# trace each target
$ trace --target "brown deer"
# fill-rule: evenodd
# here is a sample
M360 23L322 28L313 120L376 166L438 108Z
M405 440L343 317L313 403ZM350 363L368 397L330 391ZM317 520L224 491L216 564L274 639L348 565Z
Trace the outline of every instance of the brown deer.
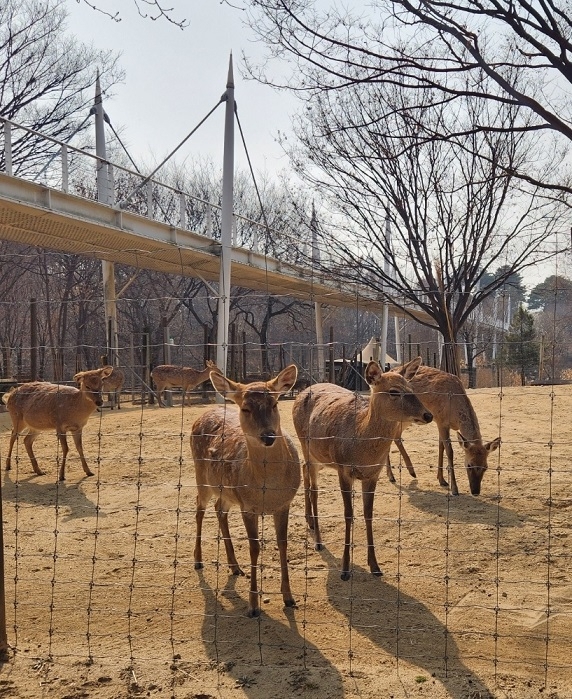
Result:
M234 382L212 370L210 377L216 391L238 404L238 411L221 406L207 410L192 426L191 444L197 482L196 541L194 556L196 570L203 567L201 541L202 524L206 507L213 496L230 569L234 575L243 575L236 558L228 526L228 511L234 505L240 509L249 541L251 571L248 616L254 617L260 614L257 574L257 565L260 549L258 526L260 514L273 514L281 568L281 590L285 606L295 606L289 583L287 556L287 531L290 505L299 487L301 478L299 457L292 438L281 431L278 400L281 395L290 391L296 381L297 370L295 365L289 365L272 380L243 384Z
M89 417L102 402L102 381L111 374L113 367L107 366L99 369L81 372L73 376L80 388L43 382L32 382L23 384L6 393L1 400L6 404L13 425L6 462L6 471L11 469L11 456L14 444L18 436L24 429L29 428L23 442L36 475L44 475L38 464L32 448L33 442L42 431L55 429L62 448L62 459L59 474L59 480L64 482L66 458L69 450L66 437L67 432L71 433L86 476L94 475L90 470L85 459L82 444L82 431Z
M454 469L454 458L450 430L457 430L459 443L463 447L465 456L465 466L472 495L480 495L481 483L488 466L487 461L488 455L499 447L501 442L500 437L483 444L478 420L473 407L460 379L456 376L438 369L423 365L419 367L416 372L410 379L410 383L415 393L432 414L439 431L439 455L437 477L441 486L448 487L448 482L444 479L443 470L444 452L447 452L449 478L453 495L459 495ZM415 471L400 437L395 440L409 473L415 478ZM397 370L405 376L408 372L408 363ZM388 462L388 475L390 480L394 479Z
M318 473L325 466L337 469L344 506L345 526L345 542L342 563L342 580L349 579L351 525L353 520L352 491L354 479L361 480L368 551L368 564L373 575L382 575L375 554L372 525L374 496L379 474L387 462L391 442L399 436L403 422L431 423L432 415L414 394L408 382L422 359L418 358L416 366L413 362L404 376L392 371L384 373L377 362L371 360L366 368L365 377L370 387L370 397L365 397L330 383L322 383L311 386L298 395L293 406L293 421L302 448L304 459L305 512L308 525L314 534L316 551L323 548L318 519L317 497Z
M170 388L181 388L183 393L181 398L184 406L186 393L207 380L208 380L211 372L222 373L216 364L210 360L207 360L205 369L201 370L196 370L190 367L184 367L173 365L159 365L152 370L151 375L155 385L158 401L160 407L165 407L161 397L164 390Z
M108 393L108 399L111 403L112 410L115 404L120 410L121 394L125 379L125 375L123 371L117 367L113 367L113 370L111 374L103 380L102 389L102 393Z

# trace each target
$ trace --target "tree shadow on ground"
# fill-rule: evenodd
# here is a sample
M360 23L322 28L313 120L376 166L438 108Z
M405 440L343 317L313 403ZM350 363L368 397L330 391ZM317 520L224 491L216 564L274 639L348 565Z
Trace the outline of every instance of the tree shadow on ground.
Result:
M237 581L246 579L231 575L226 577L225 566L220 566L220 588L213 587L202 569L197 572L204 604L201 638L212 668L216 668L219 685L228 686L234 682L234 687L253 699L285 699L295 695L310 695L334 699L344 696L342 677L339 671L323 654L318 647L307 639L299 619L305 616L302 608L283 608L281 612L275 612L274 608L283 602L280 593L273 598L263 595L263 602L271 603L268 613L263 610L260 617L253 619L246 617L248 594L246 585L240 594L236 589ZM283 614L285 623L273 617L270 613Z
M335 610L345 616L352 632L365 637L384 653L397 661L397 672L401 663L417 668L424 682L431 682L432 678L441 683L452 699L464 699L469 696L487 699L491 696L484 682L464 663L454 639L442 622L419 600L359 567L354 567L351 581L343 582L340 578L341 562L326 550L322 550L321 555L328 568L327 585L328 600ZM374 659L365 657L362 661L371 667L377 663ZM357 665L359 661L359 651L350 650ZM414 683L410 691L416 691Z

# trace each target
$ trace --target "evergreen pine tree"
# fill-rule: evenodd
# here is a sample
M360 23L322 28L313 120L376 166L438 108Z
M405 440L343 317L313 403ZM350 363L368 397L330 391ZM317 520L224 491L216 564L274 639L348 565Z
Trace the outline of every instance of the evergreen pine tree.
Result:
M539 344L536 340L536 333L534 327L534 317L530 312L524 309L521 304L513 317L509 331L505 338L504 353L505 365L520 372L522 386L526 384L526 375L536 370L539 360Z

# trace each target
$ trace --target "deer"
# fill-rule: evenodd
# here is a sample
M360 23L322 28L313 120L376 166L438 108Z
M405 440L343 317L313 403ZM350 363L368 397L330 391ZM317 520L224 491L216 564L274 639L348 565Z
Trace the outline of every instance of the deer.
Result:
M220 406L209 409L195 421L192 428L191 445L197 486L196 541L194 552L195 569L203 569L203 561L201 541L203 520L206 508L212 497L216 498L215 507L225 547L229 567L233 575L244 575L237 561L228 525L228 511L233 506L239 506L248 538L251 566L248 617L260 616L260 609L257 576L257 564L260 551L259 528L259 516L272 513L280 558L281 576L281 591L285 607L295 607L295 602L290 587L287 556L287 541L289 509L300 485L301 475L299 456L292 438L281 430L278 403L280 396L291 390L297 378L297 367L293 364L283 369L274 379L243 384L232 381L217 371L211 371L210 378L217 392L237 405L238 410Z
M369 569L375 575L381 577L382 573L376 558L372 526L375 489L381 470L387 463L391 444L400 434L403 423L429 424L434 417L414 394L409 383L421 361L420 356L403 375L393 371L384 372L376 361L369 361L365 371L365 378L370 388L370 396L366 397L331 383L319 383L309 387L297 396L293 405L293 422L302 448L306 521L314 536L316 550L323 550L318 518L318 473L324 466L335 469L338 473L344 508L345 534L341 579L350 579L350 540L353 517L352 490L355 479L362 481L363 510L366 530Z
M108 393L108 399L111 403L112 410L115 404L119 410L120 409L121 395L121 391L123 387L125 379L125 375L123 371L117 367L113 367L113 371L108 377L103 380L102 389L103 393Z
M500 437L486 443L483 442L476 413L460 379L455 375L432 367L421 365L409 380L414 391L423 403L432 413L439 432L439 450L437 476L439 484L448 489L449 483L445 480L443 471L444 451L447 455L448 471L452 495L457 496L459 492L454 469L454 457L450 429L457 430L459 444L464 450L465 463L471 494L475 496L480 495L482 479L488 467L487 460L489 454L497 449L501 443ZM412 477L416 476L411 460L404 447L400 435L395 442ZM408 373L408 363L396 370L404 375ZM388 461L387 467L390 480L394 478Z
M184 367L173 365L158 365L151 371L151 376L155 384L158 401L160 407L165 407L161 397L164 390L168 388L182 388L182 400L184 405L186 393L210 378L211 372L221 373L216 364L210 360L206 360L206 367L202 370L197 370L190 367Z
M40 381L25 383L12 389L2 397L10 415L13 426L6 461L6 470L11 470L11 456L14 444L19 434L27 427L24 444L35 474L45 475L44 471L40 469L32 447L34 441L42 431L55 429L62 448L62 459L59 472L59 480L64 482L66 458L69 450L66 437L67 432L71 433L85 473L88 477L94 475L89 468L83 452L82 439L82 431L90 416L102 403L102 383L113 371L112 365L98 369L80 372L73 377L80 388Z

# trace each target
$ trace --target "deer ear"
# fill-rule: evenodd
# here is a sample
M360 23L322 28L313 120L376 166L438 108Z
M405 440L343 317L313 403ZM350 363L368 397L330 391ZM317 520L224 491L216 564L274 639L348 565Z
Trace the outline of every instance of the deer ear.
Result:
M101 374L102 378L106 378L110 376L112 374L113 370L113 366L106 366L101 369Z
M403 375L406 380L409 380L414 377L418 369L422 362L422 358L419 356L400 368L399 372Z
M457 435L459 443L464 449L468 449L469 444L468 440L465 439L461 432L457 432Z
M298 372L296 365L292 364L281 371L273 380L268 382L269 387L272 392L282 394L287 393L294 385L296 381Z
M368 363L364 375L366 381L368 385L372 385L379 376L383 373L379 365L376 361L373 360Z
M210 380L217 392L224 397L236 402L238 397L240 385L232 381L216 371L211 371L210 376Z
M81 371L83 372L79 372L74 375L73 380L79 383L80 381L83 377L85 373L85 372Z
M502 438L498 437L496 439L486 444L485 443L485 448L489 453L496 450L500 445L501 443L501 439Z

